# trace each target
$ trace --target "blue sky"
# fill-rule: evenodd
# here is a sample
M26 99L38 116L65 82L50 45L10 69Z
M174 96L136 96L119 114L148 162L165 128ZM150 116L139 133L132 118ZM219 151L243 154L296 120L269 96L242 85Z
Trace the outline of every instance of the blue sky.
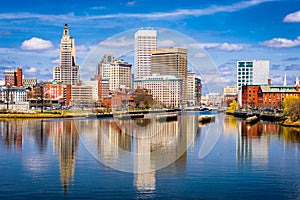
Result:
M36 77L40 80L51 80L53 66L58 65L59 53L59 44L64 24L68 23L71 36L75 38L77 50L77 64L81 65L89 53L93 49L101 42L115 35L127 30L144 27L154 27L165 28L179 32L192 38L205 49L219 69L225 85L230 85L236 82L235 73L237 60L254 59L269 59L271 64L270 76L274 84L281 84L285 72L288 77L288 83L292 84L296 76L300 71L300 0L291 1L253 0L248 1L230 0L217 1L191 0L164 0L158 1L148 0L116 1L88 0L84 1L58 0L46 1L26 0L28 1L15 0L7 1L1 0L0 13L0 75L2 79L4 69L15 69L23 66L25 77ZM81 68L82 77L87 77L86 70ZM127 40L121 40L119 46L123 42L128 44ZM98 55L100 60L103 55Z

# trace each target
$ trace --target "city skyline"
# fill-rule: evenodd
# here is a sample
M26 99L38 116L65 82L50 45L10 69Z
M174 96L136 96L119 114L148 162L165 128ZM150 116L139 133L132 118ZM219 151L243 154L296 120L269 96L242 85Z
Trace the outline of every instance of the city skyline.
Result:
M207 52L220 71L225 85L236 83L236 60L252 60L259 59L270 60L270 77L273 84L283 84L284 72L287 72L287 85L292 84L300 70L300 58L299 53L300 39L299 35L300 25L300 6L299 1L225 1L217 1L201 2L201 6L198 2L172 1L166 0L158 6L147 1L116 1L112 2L102 1L88 1L84 3L70 2L59 3L55 1L50 3L46 2L29 2L25 5L16 0L10 5L0 8L0 69L2 78L5 69L14 69L22 66L26 77L36 77L43 80L48 80L52 78L52 68L59 63L59 41L61 37L61 30L64 24L69 24L72 35L76 40L77 62L80 67L85 58L98 43L116 34L129 29L144 27L160 27L170 29L189 36L199 43ZM130 40L116 40L114 45L124 45L133 44L134 38ZM168 41L171 46L174 42L171 37ZM103 55L98 55L100 61Z

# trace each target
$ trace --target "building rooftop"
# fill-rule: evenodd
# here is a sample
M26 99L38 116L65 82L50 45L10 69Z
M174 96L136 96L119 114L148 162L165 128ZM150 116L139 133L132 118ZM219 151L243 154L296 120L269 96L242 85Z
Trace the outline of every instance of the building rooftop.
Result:
M157 75L147 76L146 76L142 79L133 80L136 82L149 81L182 81L182 79L178 78L174 77L176 76L170 75L159 75L155 74Z
M299 90L297 90L296 86L273 86L267 85L264 85L260 86L262 90L262 92L300 92Z

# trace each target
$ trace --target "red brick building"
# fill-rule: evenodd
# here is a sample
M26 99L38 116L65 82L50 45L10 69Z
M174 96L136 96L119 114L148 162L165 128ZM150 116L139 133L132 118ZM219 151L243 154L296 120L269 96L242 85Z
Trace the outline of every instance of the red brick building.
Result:
M300 96L299 86L261 86L261 90L263 95L262 97L262 101L265 108L274 108L279 109L277 108L282 108L282 104L284 100L287 96Z
M51 99L63 99L64 91L62 83L59 83L55 80L51 81L53 82L48 82L44 83L46 96Z
M273 109L282 109L282 104L286 96L300 96L299 86L276 86L264 85L260 86L256 85L248 85L242 87L242 106L244 107L248 107L260 109L270 108Z
M66 87L64 87L64 101L66 106L70 106L71 104L72 90L72 86L70 85L66 85Z
M258 85L244 85L246 86L242 86L242 105L250 107L255 108L262 102L261 99L261 94L260 86ZM260 100L259 98L260 96Z
M111 97L104 97L103 100L102 106L105 107L121 108L132 107L146 107L150 105L153 103L153 97L150 90L146 89L117 89L119 90L115 90Z
M16 86L18 87L22 87L23 85L22 86L23 79L22 68L17 68L16 75Z
M5 85L10 84L10 86L22 87L22 78L23 80L22 68L17 68L17 71L10 70L6 70L5 73Z

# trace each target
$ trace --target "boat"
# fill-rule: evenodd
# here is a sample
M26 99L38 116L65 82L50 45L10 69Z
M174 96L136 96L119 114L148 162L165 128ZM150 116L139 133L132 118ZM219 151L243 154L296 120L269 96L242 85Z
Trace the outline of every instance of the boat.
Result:
M246 124L254 124L258 122L259 118L256 116L250 116L252 117L247 117L246 120Z
M198 122L205 123L214 122L215 120L215 116L213 115L203 115L198 117Z

